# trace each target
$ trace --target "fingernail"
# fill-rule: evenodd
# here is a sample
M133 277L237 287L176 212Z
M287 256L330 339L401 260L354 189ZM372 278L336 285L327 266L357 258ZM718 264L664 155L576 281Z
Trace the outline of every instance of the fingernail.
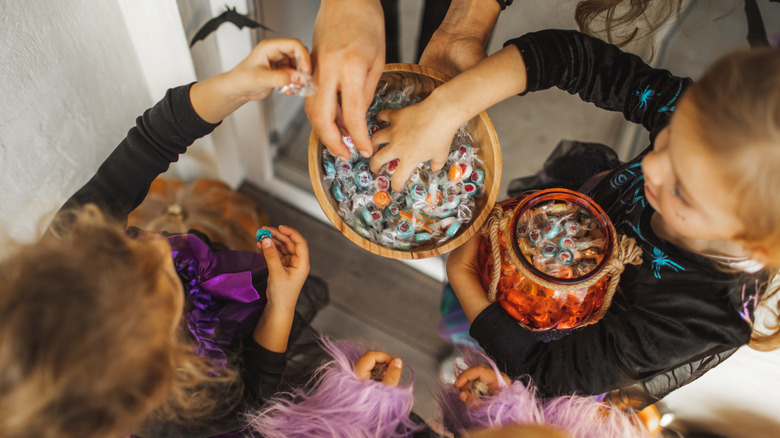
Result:
M293 83L298 83L300 80L301 79L299 74L297 71L293 71L290 76L290 81Z
M262 246L267 248L272 246L273 244L272 240L269 238L267 238L262 240Z
M401 368L403 364L401 359L400 358L396 358L392 360L391 366L398 367L396 368Z
M371 154L367 151L361 151L360 153L363 157L367 158L371 156Z

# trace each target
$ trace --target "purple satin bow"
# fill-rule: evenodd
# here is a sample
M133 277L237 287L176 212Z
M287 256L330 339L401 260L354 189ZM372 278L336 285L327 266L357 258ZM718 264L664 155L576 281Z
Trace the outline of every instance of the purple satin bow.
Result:
M266 299L265 294L259 294L253 283L253 274L264 270L266 266L262 255L248 251L224 251L214 252L199 238L193 234L169 236L167 240L171 247L176 269L182 278L190 281L183 281L187 299L191 304L191 310L184 315L183 320L197 342L197 351L199 355L211 358L219 368L224 368L227 358L224 347L230 344L235 334L235 326L231 330L225 323L229 320L244 328L256 322L265 305Z

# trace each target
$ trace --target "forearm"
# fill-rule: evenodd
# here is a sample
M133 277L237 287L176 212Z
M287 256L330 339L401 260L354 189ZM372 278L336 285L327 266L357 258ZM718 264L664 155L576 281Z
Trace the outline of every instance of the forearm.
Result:
M217 123L221 121L226 117L244 104L250 100L246 95L236 91L230 76L233 72L226 72L197 83L193 84L190 90L190 98L193 108L202 119L210 123Z
M253 338L259 345L272 352L282 353L286 351L290 331L292 327L294 316L294 309L281 309L274 306L270 301L261 315L253 333Z
M450 7L439 28L453 34L458 33L480 38L486 43L495 25L501 10L500 6L496 0L452 0Z
M457 76L434 90L424 102L444 119L448 120L458 127L489 107L525 90L526 86L525 64L519 51L513 46L508 46L483 60L473 67Z
M486 308L491 304L484 289L478 279L472 275L459 275L455 273L452 274L448 273L450 283L467 318L470 323Z

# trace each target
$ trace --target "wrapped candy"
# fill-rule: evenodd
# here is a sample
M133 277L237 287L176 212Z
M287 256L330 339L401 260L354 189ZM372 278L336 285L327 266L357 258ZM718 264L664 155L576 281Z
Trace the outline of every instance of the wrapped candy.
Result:
M350 151L350 159L346 161L332 156L327 150L323 150L322 165L323 184L339 205L337 213L359 235L385 247L407 251L433 242L442 243L456 236L472 218L476 199L484 194L485 172L469 134L462 127L454 137L446 164L439 172L433 172L427 162L417 167L400 193L393 191L390 184L391 178L399 163L397 158L385 164L376 175L371 170L368 161L360 156L349 137L343 137L344 143ZM411 98L412 89L389 90L384 86L377 91L367 113L367 127L370 137L383 127L383 122L376 120L376 115L381 109L398 108L417 102L419 98Z

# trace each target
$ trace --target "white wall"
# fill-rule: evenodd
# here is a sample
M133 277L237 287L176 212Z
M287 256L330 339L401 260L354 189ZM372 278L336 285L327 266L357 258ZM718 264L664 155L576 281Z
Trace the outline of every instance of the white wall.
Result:
M0 72L0 230L22 240L32 237L51 214L89 178L135 122L135 118L162 97L167 88L195 81L195 72L175 0L70 0L66 2L51 0L28 2L0 0L1 25ZM221 177L236 186L244 177L242 169L236 167L237 159L229 160L219 158L211 137L198 140L188 154L172 167L171 175L186 179L201 177ZM235 145L228 144L224 157L236 157L230 151ZM218 129L229 131L233 127L228 123Z
M125 134L137 116L151 101L116 1L50 1L24 2L1 0L0 7L2 22L0 30L0 112L0 224L5 231L20 238L30 237L42 215L53 212L66 198L86 181L97 166Z

